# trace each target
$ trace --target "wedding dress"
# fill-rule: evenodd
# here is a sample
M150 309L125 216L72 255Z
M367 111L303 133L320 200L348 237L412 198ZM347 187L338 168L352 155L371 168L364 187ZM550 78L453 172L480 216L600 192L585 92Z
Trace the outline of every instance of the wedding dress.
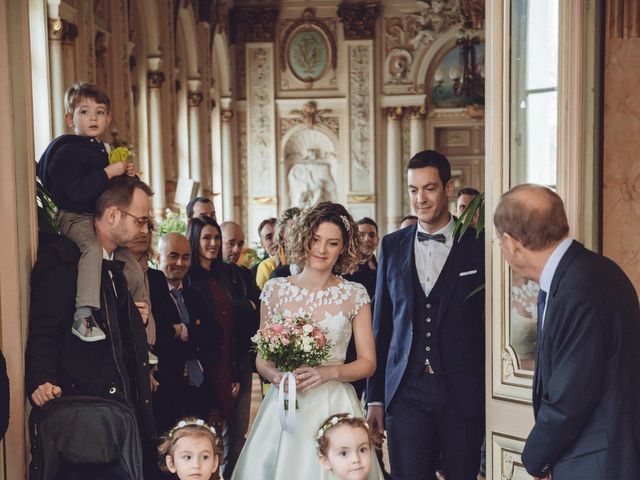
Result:
M298 392L295 436L283 431L279 421L278 400L278 387L272 385L264 399L233 474L232 480L327 480L336 478L332 472L328 472L321 466L316 449L317 432L326 418L337 413L351 413L360 417L364 416L362 407L351 384L337 381L330 381L304 392ZM341 279L338 285L314 292L293 285L288 278L275 278L266 283L261 296L262 302L266 305L269 319L276 315L295 315L310 314L316 324L327 331L327 338L332 346L329 358L324 364L343 364L352 332L351 321L363 305L370 301L363 285ZM383 477L375 455L372 449L372 467L368 480L381 480Z

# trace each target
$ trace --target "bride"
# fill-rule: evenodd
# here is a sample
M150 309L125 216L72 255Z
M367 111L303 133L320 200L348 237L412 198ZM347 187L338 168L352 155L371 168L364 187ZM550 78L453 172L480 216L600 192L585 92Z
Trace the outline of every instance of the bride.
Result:
M261 326L276 315L292 315L309 314L315 323L328 332L327 337L332 346L329 358L324 365L317 367L300 367L294 371L298 395L297 422L294 436L282 430L279 420L278 403L278 387L283 374L274 364L258 357L256 363L258 372L273 384L264 400L232 476L232 480L322 480L334 478L332 473L323 470L316 451L316 436L323 421L329 416L340 412L363 416L361 405L350 382L369 377L376 369L376 360L369 299L365 288L360 284L347 281L336 275L351 272L357 268L359 258L358 229L352 218L343 206L335 203L325 202L302 212L287 233L287 252L291 263L305 266L301 273L290 277L273 279L266 283L261 298ZM353 331L358 356L355 361L344 365L345 355ZM378 464L374 463L367 480L377 480L383 478Z

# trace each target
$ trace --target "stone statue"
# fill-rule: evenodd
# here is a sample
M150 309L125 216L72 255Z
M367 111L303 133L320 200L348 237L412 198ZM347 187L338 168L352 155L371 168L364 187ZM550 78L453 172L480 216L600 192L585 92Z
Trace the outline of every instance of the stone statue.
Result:
M288 183L291 206L295 206L303 208L315 205L321 202L334 200L336 196L336 184L332 177L330 164L320 159L318 155L318 150L311 148L307 150L307 154L301 161L294 164L288 172ZM324 156L326 157L334 155L329 153Z

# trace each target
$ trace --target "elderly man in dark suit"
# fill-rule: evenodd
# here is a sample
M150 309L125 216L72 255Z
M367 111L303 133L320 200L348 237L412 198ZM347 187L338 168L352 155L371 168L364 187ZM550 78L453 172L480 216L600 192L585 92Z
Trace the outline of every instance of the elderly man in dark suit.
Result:
M211 379L216 373L213 368L213 363L218 350L217 337L212 320L211 305L200 290L182 283L187 274L191 260L191 247L186 237L178 233L168 233L160 239L158 248L159 270L149 269L148 274L153 313L156 318L157 341L154 351L158 357L158 370L155 376L159 384L154 399L154 409L158 431L163 432L172 427L180 417L193 416L209 421L216 408L216 397Z
M472 480L478 473L484 424L484 294L470 294L484 282L484 241L471 228L462 235L453 233L455 220L448 211L448 201L454 190L449 161L442 154L427 150L417 154L409 161L407 173L410 198L419 220L418 224L390 234L383 238L379 259L373 322L377 354L377 371L368 381L367 392L368 410L367 419L374 435L381 435L386 421L392 478L399 480L430 480L434 478L438 454L442 454L442 468L448 480Z
M640 478L640 312L637 293L627 276L614 262L588 250L568 237L569 228L562 199L547 187L521 184L504 194L495 212L494 221L504 256L514 272L539 284L537 354L533 390L535 424L527 440L522 456L526 470L536 478L551 478L555 480L602 479L630 480Z

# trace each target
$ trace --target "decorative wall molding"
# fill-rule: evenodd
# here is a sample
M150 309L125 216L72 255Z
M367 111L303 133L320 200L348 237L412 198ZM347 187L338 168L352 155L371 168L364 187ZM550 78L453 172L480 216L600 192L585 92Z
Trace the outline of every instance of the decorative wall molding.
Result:
M606 22L609 38L636 38L640 36L640 3L635 0L607 0L606 5Z
M373 113L373 45L349 45L349 111L351 162L351 191L356 192L369 192L373 190L375 169L370 167L374 164L374 150L372 146L375 129L375 121Z
M338 9L337 13L344 26L344 34L345 40L373 40L375 37L375 25L380 12L380 7L378 3L371 3L369 4L341 4Z
M292 23L286 30L282 38L282 42L280 52L280 67L283 72L287 69L300 81L304 82L309 89L315 82L325 75L329 66L335 73L337 62L336 42L333 34L324 22L316 18L315 10L312 8L306 8L303 12L299 20ZM319 62L323 49L326 56L326 67L315 75L311 76L302 74L295 69L291 63L290 52L293 47L293 41L298 33L302 32L316 32L324 41L324 49L320 48L316 45L312 45L313 50L309 52L308 58L300 59L306 61L313 70L314 65L313 62Z
M251 140L248 144L249 191L251 196L276 196L276 190L275 126L274 83L273 45L265 44L251 44L246 46L247 73L248 90L247 109L248 126L247 135Z
M242 225L248 226L249 224L247 199L249 198L248 189L247 146L247 116L245 111L240 111L238 114L237 128L238 126L238 158L240 166L240 192L242 200L240 207L240 216Z
M348 195L347 198L347 202L351 204L366 204L375 203L376 201L376 195Z
M526 471L522 463L521 454L524 448L525 438L494 432L492 433L491 452L493 459L493 477L502 480L530 480L531 478ZM487 447L487 456L490 452Z
M410 52L418 50L422 46L429 46L436 40L437 36L450 28L454 25L463 22L460 6L460 0L450 0L438 2L445 5L437 7L431 5L432 1L423 0L422 10L399 16L386 17L384 21L385 37L385 55L394 49L406 50Z

